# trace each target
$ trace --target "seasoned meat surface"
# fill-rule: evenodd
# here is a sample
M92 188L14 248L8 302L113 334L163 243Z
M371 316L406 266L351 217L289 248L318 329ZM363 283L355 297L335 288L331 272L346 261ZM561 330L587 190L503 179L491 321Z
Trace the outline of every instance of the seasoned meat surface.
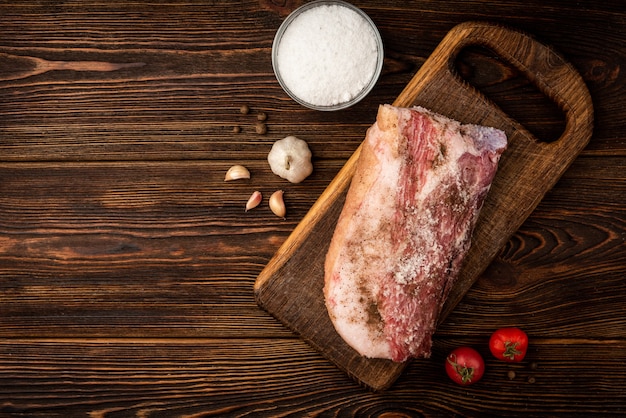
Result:
M506 146L506 136L501 130L475 125L465 125L422 108L401 108L385 105L379 108L376 123L368 130L350 187L326 257L324 296L329 315L337 331L347 343L363 356L403 361L412 357L428 357L439 311L458 275L462 261L470 246L471 236L478 214L496 171L499 159Z

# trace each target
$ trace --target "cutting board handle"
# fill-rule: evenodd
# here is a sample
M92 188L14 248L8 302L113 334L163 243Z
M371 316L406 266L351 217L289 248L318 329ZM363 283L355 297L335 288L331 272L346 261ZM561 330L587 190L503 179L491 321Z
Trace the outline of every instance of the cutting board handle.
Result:
M552 49L524 33L503 26L485 22L466 22L455 27L447 36L462 40L455 44L456 50L450 55L455 59L459 52L467 46L473 45L484 46L492 50L520 71L545 95L557 104L565 115L566 125L560 139L569 137L575 132L576 136L590 137L593 124L593 110L592 101L587 88L582 78L573 66Z
M490 106L497 107L487 99L475 88L461 78L454 69L457 57L464 48L471 46L482 46L490 49L517 69L564 112L566 122L564 132L555 143L566 142L554 146L574 147L567 151L577 154L582 150L591 136L593 125L593 106L589 92L582 78L574 67L552 49L524 33L504 26L487 22L470 21L459 24L450 30L422 68L418 77L414 78L396 100L394 104L398 106L411 106L415 101L415 92L422 91L435 81L458 84L463 91L458 94L459 98L475 97L476 103L465 102L445 109L433 109L459 120L472 119L471 108L480 108L488 102ZM517 122L511 121L517 132L524 132L528 140L540 142ZM485 125L491 125L492 120L486 119L478 122ZM587 141L578 140L586 137ZM571 141L571 137L577 138Z

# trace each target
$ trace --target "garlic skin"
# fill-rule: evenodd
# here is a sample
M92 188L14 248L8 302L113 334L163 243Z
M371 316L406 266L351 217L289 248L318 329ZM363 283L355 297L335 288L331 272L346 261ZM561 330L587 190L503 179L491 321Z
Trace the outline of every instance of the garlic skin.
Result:
M249 170L245 167L241 165L235 165L230 167L225 176L224 181L229 181L241 179L250 179L250 174Z
M283 190L278 190L271 195L269 199L269 206L273 213L278 217L285 218L286 213L286 209L283 197Z
M246 204L245 210L246 212L256 207L260 204L262 200L262 196L261 192L257 191L254 191L248 200Z
M268 155L268 162L273 173L293 183L300 183L313 172L313 167L311 160L312 154L306 142L294 136L288 136L275 142L272 147Z

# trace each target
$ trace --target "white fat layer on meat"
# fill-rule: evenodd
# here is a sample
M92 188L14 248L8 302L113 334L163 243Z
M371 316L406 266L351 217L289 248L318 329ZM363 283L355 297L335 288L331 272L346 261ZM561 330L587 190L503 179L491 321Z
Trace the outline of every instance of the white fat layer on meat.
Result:
M354 222L350 225L359 227L348 230L345 241L355 241L361 252L356 259L351 259L351 254L343 252L336 261L344 278L367 277L377 276L384 272L391 275L395 266L392 262L391 248L381 251L381 242L391 243L391 237L383 238L382 234L390 235L391 230L383 225L393 222L391 218L395 211L394 200L388 198L397 189L398 179L401 168L401 160L393 155L394 149L380 148L377 156L381 159L379 167L384 167L378 174L375 190L371 190L363 200L362 205L354 216L358 218L363 212L367 217L368 222ZM371 317L377 313L376 301L379 290L379 280L366 280L362 282L355 280L342 280L336 284L334 291L336 305L334 310L336 319L335 326L338 332L348 344L359 349L362 354L368 357L381 357L388 358L390 354L389 347L382 333L382 322ZM371 137L379 138L380 131ZM376 126L371 129L379 130Z

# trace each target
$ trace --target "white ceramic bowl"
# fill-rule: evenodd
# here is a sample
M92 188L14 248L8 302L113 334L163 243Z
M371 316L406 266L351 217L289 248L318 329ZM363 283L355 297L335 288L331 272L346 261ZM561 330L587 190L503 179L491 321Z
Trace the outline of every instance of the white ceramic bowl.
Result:
M332 1L318 0L306 4L293 11L283 22L277 32L273 42L272 51L272 64L277 80L286 93L295 101L308 108L324 111L333 111L348 108L361 100L370 93L377 82L382 69L384 56L383 44L379 31L369 16L360 9L344 1ZM301 17L303 13L321 6L335 6L344 7L356 13L371 30L366 35L371 34L376 47L375 63L368 61L368 66L372 64L374 69L365 73L372 76L364 86L345 86L347 92L342 96L349 99L335 100L331 103L319 100L315 102L293 91L295 86L291 80L292 88L288 87L291 83L285 80L286 74L281 73L279 54L281 50L281 42L286 32L297 18ZM327 86L319 85L321 91ZM338 39L333 39L331 43L337 43ZM313 14L308 12L304 18ZM337 34L334 28L332 33Z

